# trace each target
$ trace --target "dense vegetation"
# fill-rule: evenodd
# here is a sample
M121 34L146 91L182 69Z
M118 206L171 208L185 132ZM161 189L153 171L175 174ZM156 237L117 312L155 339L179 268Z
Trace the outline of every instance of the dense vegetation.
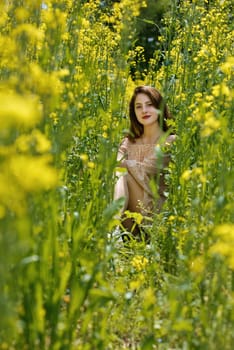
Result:
M161 22L158 42L146 65L142 46L136 45L137 28L145 3L139 0L102 1L54 0L1 1L0 8L0 165L0 291L0 349L64 349L160 349L218 349L231 350L234 342L233 326L234 316L234 273L233 172L231 161L233 152L233 72L234 68L233 45L233 17L231 0L170 0ZM172 149L172 158L167 177L169 188L168 199L162 213L156 216L148 230L151 237L151 243L133 242L125 246L111 235L118 222L115 218L121 204L112 200L117 147L128 125L127 114L128 101L134 87L140 84L155 85L166 98L174 118L172 125L178 137Z

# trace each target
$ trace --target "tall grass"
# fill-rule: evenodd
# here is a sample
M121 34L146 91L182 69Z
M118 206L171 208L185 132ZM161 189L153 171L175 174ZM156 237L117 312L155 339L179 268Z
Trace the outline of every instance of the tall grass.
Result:
M232 327L233 321L233 208L232 167L233 97L232 6L230 1L172 1L170 9L161 26L161 50L156 51L149 69L141 79L133 81L129 75L129 67L142 49L132 52L131 47L134 40L134 21L143 5L142 1L123 0L108 7L98 1L30 1L24 0L1 3L0 70L0 101L1 129L0 160L1 164L0 185L0 258L1 288L0 349L9 349L231 349L234 340ZM148 246L136 242L126 248L112 239L111 234L117 223L114 217L122 203L112 201L117 147L128 124L126 117L128 100L134 86L141 83L155 85L165 95L175 119L172 127L176 130L177 140L172 149L172 159L167 176L169 187L168 199L162 213L156 216L150 229L151 242Z

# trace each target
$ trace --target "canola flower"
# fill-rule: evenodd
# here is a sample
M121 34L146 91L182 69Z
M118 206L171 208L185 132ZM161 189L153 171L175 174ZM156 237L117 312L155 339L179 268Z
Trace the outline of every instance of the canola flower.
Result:
M149 261L148 260L146 257L138 255L137 255L131 260L131 264L137 271L141 271L145 269Z
M214 117L212 112L208 112L205 116L205 120L202 126L201 135L203 137L207 137L211 135L212 135L212 133L220 129L221 125L221 122L215 118Z
M130 290L134 291L132 290L137 290L141 288L144 284L146 281L146 277L144 273L144 271L145 270L141 269L139 270L138 271L137 278L130 281L129 285L130 289Z
M142 292L143 306L144 309L148 309L154 307L156 304L156 300L155 291L152 287L148 287L150 288L147 288Z
M27 192L39 191L43 189L49 189L54 186L57 182L57 175L56 170L52 168L50 164L52 159L51 155L46 155L38 157L31 156L25 155L14 155L8 162L9 171L12 175L13 182L18 184L21 188Z
M28 128L33 126L40 120L42 116L41 111L41 107L37 100L36 96L22 96L11 91L7 92L2 92L0 88L0 126L1 130L12 127L18 126L22 126Z
M214 235L217 240L210 248L208 253L212 256L218 255L222 257L226 260L226 262L230 269L234 270L234 225L230 223L226 223L219 225L214 228Z
M140 225L142 222L144 218L142 214L137 212L131 212L128 210L127 209L124 213L127 218L133 218L136 223L136 224ZM122 173L126 172L126 169L124 168L117 168L119 172L123 172Z
M41 131L36 128L32 130L31 134L21 135L16 139L15 144L16 150L21 153L22 152L26 152L30 150L34 150L37 153L45 153L50 151L51 149L51 143Z
M226 61L220 65L220 68L223 73L229 78L231 78L232 75L234 71L234 57L232 56L228 56L226 59Z
M12 152L9 149L4 151L6 156L8 157L1 161L1 167L2 171L1 174L0 197L1 197L0 202L2 209L6 214L6 210L14 211L18 214L22 214L26 207L26 199L28 193L34 193L50 189L56 186L58 182L58 175L56 169L55 170L51 164L52 158L49 154L43 154L35 156L26 153L24 155L17 152ZM39 148L40 152L45 150L44 145L47 149L48 143L45 144L43 138L43 148ZM23 146L23 151L25 152L25 143ZM22 146L21 141L19 146Z
M200 167L196 167L192 169L187 169L182 173L181 177L181 181L187 181L192 179L202 181L200 182L205 183L206 181L206 176L204 174L204 170Z
M204 257L202 256L197 256L196 258L192 260L190 267L191 272L197 275L198 276L199 276L204 272L205 268L205 264Z

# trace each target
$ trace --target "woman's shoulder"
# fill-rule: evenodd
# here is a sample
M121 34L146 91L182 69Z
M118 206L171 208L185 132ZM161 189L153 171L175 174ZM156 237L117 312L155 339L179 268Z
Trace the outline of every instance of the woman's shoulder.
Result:
M165 143L167 144L171 144L176 141L176 137L178 137L174 134L171 134L166 138Z
M128 138L129 137L124 137L120 143L119 147L119 151L123 152L121 153L126 153L128 149L130 141Z
M124 146L127 147L137 144L135 140L131 140L130 138L126 136L126 137L123 138L120 144L120 146Z
M125 137L121 140L120 145L121 146L127 146L129 144L129 140L128 137Z

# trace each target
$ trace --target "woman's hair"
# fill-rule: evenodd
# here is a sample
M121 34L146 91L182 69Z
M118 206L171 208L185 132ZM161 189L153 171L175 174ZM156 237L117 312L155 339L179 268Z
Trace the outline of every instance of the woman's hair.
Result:
M169 129L167 123L167 119L172 119L172 115L171 115L165 102L162 96L159 91L154 88L150 86L139 86L135 88L135 89L129 104L130 129L129 132L130 130L128 137L131 141L133 141L137 138L138 138L142 135L144 130L143 126L137 119L135 112L135 101L138 94L141 93L146 94L150 99L154 107L160 111L159 114L159 124L161 127L163 131L167 131Z

